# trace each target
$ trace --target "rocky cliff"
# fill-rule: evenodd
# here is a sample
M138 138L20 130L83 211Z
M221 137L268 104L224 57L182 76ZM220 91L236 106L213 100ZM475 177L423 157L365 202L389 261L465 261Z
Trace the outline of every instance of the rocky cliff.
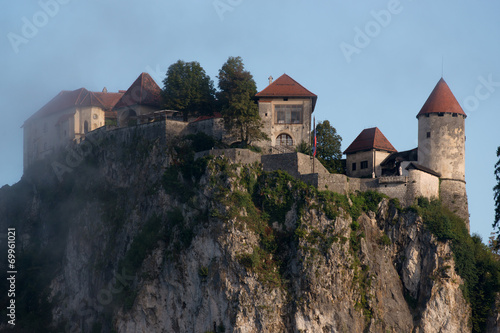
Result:
M234 164L223 158L205 158L194 161L189 141L179 141L167 148L158 143L133 138L125 144L110 137L83 150L79 147L33 166L18 184L0 189L0 229L15 228L18 270L16 302L17 332L399 332L471 332L473 327L471 302L464 297L465 282L459 275L451 241L438 235L426 226L417 209L401 209L397 202L371 192L349 197L315 189L282 172L264 172L258 164L246 165ZM490 331L496 329L495 316L490 318ZM7 300L2 294L2 309ZM1 272L7 271L2 261Z

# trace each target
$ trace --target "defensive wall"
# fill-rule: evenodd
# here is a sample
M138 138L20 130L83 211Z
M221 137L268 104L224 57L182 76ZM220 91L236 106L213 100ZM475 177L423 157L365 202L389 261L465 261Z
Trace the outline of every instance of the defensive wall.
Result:
M195 160L204 156L211 155L216 157L223 156L230 160L231 162L236 163L244 164L261 163L261 154L246 149L234 148L229 149L214 149L195 153Z
M313 174L301 175L300 179L307 183L316 187L320 190L327 190L346 195L354 193L358 191L362 192L371 190L382 193L392 198L397 198L403 206L408 206L412 204L416 198L422 196L430 199L439 197L439 177L417 170L409 170L409 176L403 176L382 177L374 178L352 178L342 174Z
M299 179L321 190L328 190L342 194L347 194L371 190L380 192L392 198L397 198L404 205L411 205L416 197L438 198L440 193L440 182L439 177L416 169L410 169L407 176L400 176L369 178L353 178L340 174L330 174L326 168L316 159L313 161L310 156L298 152L290 153L263 155L246 149L214 149L201 152L195 154L195 159L208 155L224 156L234 163L251 164L257 162L262 164L264 171L282 170ZM103 127L88 133L86 138L90 141L99 141L110 135L120 142L126 143L139 139L154 141L167 145L174 136L191 134L200 131L204 132L204 125L216 131L210 134L218 136L218 132L222 133L223 125L218 119L209 119L190 123L166 119L164 120L122 128L109 128ZM453 193L443 198L443 202L451 204L454 209L460 216L468 219L468 212L462 208L466 206L467 198L459 195L465 186L464 182L444 179L441 183L442 194ZM218 120L221 127L213 126Z
M294 177L321 190L328 190L345 195L372 190L382 193L392 198L397 198L403 206L410 206L417 197L439 198L440 181L439 177L417 169L408 169L408 176L398 176L371 178L354 178L341 174L330 174L326 168L316 159L314 165L315 173L312 172L313 166L310 156L300 153L294 153L262 155L243 149L215 149L195 154L195 159L207 155L224 156L233 162L247 164L258 162L262 163L264 171L284 170Z

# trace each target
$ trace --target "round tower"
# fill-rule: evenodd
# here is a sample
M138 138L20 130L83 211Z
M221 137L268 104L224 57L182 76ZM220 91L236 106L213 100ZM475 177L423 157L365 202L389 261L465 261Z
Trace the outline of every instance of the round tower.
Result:
M417 116L418 122L418 164L428 168L441 174L440 197L443 203L460 216L466 220L467 226L469 217L465 187L465 121L466 115L443 78L441 78L433 90Z

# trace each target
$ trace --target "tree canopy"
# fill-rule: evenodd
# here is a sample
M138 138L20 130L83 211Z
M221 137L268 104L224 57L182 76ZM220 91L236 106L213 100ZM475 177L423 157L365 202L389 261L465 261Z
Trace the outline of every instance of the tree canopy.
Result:
M205 115L209 115L213 114L215 101L215 91L213 82L198 62L186 62L179 60L168 68L164 82L163 93L164 107L168 109L182 111L184 120L187 120L190 115L195 115L200 114Z
M331 126L328 120L320 122L316 125L317 149L316 156L325 167L332 173L343 173L343 169L341 161L342 158L341 145L342 138L337 132L335 128ZM312 134L314 143L314 131L313 129Z
M262 123L254 97L257 92L256 84L250 72L245 70L241 57L229 57L222 67L219 71L218 80L219 78L218 86L220 91L217 94L218 100L226 127L230 133L240 140L245 145L250 144L254 140L268 140L266 134L261 131Z

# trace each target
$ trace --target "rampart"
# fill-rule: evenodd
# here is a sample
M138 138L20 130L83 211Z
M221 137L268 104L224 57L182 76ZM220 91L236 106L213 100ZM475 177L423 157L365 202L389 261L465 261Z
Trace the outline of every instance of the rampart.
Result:
M189 133L187 122L172 120L162 120L162 121L140 124L135 126L118 128L102 127L86 134L86 138L90 141L99 141L106 137L113 137L120 142L127 143L140 138L151 141L159 140L160 144L166 144L171 141L174 136L185 135Z
M215 149L199 152L195 154L195 160L202 157L209 155L217 156L223 156L227 158L234 163L247 164L251 164L255 162L260 163L261 161L261 154L246 149L232 148L230 149Z
M272 171L280 169L287 172L294 177L298 177L301 175L313 173L313 168L314 166L314 173L321 174L329 174L328 170L316 159L313 166L313 161L310 156L297 152L292 153L276 154L266 155L262 155L262 162L264 171Z
M320 190L327 190L346 195L355 193L357 191L363 192L371 190L382 193L392 198L396 198L405 206L411 205L417 197L439 198L439 178L419 170L410 170L408 176L378 177L380 178L351 178L341 174L311 174L301 175L300 179L307 183L316 187Z
M340 174L330 174L326 168L316 159L313 161L310 156L298 152L290 153L264 155L245 149L234 149L214 149L201 152L195 154L195 159L208 155L224 156L234 163L249 164L256 162L262 164L264 171L282 170L299 179L321 190L330 190L344 195L371 190L380 192L392 198L397 198L404 205L411 205L417 197L421 196L429 198L440 197L440 182L438 177L417 169L408 170L408 176L400 176L369 178L353 178ZM167 145L175 136L191 134L201 131L205 133L208 127L213 131L206 134L218 137L222 131L223 125L219 119L210 119L193 123L167 119L130 127L112 129L106 128L101 128L87 134L88 141L101 140L107 136L113 136L117 141L125 143L140 139L155 141L159 140L160 144ZM467 198L462 195L466 183L449 180L443 180L441 186L441 196L444 203L461 216L468 219L467 204Z

